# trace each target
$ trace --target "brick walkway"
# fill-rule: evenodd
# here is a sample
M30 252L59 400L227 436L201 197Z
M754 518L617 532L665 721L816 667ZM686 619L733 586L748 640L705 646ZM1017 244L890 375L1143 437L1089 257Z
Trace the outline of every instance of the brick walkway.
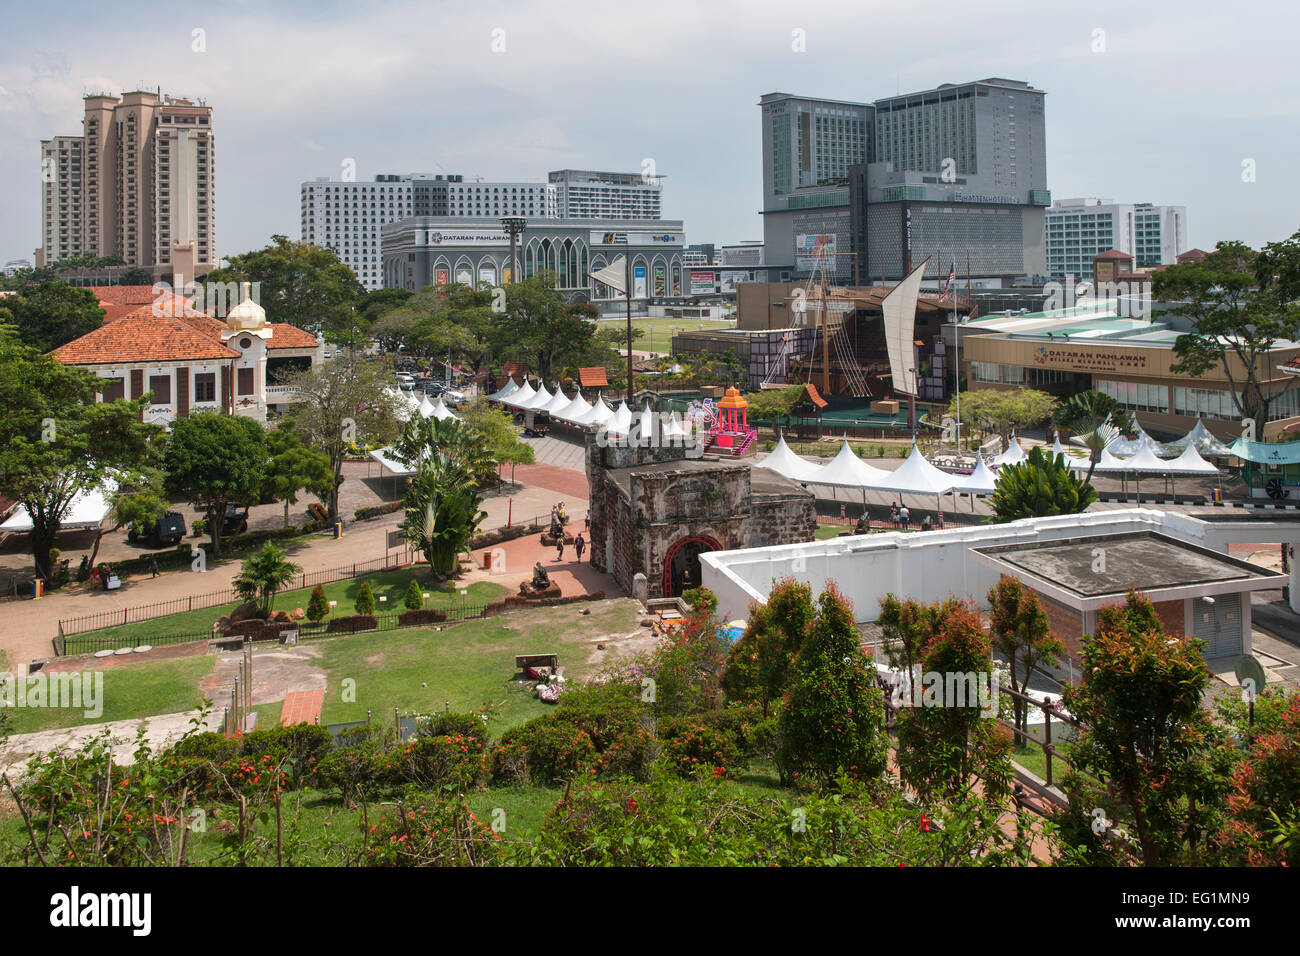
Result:
M281 712L280 721L281 726L291 726L301 723L314 724L318 722L323 704L324 689L307 691L292 691L286 695Z

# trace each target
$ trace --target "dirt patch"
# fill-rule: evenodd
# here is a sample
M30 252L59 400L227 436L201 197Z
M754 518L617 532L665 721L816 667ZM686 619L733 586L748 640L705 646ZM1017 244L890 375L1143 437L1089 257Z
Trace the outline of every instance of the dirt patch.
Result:
M650 628L637 627L634 631L621 634L608 634L591 639L589 643L590 647L584 670L588 673L594 673L620 660L629 658L641 653L648 653L656 647L659 640Z
M376 666L382 666L386 661L387 655L383 652L371 655L364 658L364 662L369 665Z

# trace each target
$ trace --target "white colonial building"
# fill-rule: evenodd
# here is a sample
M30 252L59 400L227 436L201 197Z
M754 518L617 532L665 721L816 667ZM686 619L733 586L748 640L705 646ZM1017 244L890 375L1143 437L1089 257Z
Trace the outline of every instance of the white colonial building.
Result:
M239 303L228 312L224 321L195 309L187 299L168 293L118 315L109 314L101 327L62 346L52 354L63 363L89 369L106 382L99 400L134 399L149 392L152 402L145 412L145 420L165 424L199 409L251 416L265 422L268 409L282 411L297 398L280 380L288 375L323 362L323 344L313 335L286 323L267 323L265 311L249 298L245 283Z

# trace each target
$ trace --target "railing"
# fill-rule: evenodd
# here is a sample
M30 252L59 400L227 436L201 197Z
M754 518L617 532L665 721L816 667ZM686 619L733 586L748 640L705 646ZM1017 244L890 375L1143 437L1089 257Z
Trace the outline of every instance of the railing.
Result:
M268 401L275 399L281 402L294 402L300 400L297 388L293 386L285 385L270 385L265 387L265 394Z
M357 633L384 632L402 629L434 627L485 618L488 605L481 604L456 603L446 608L436 608L444 615L441 620L405 624L401 623L401 612L373 616L377 619L375 628L328 630L329 619L315 623L305 620L298 623L299 640L347 635ZM73 636L61 636L55 640L55 656L91 654L101 650L117 650L137 646L142 639L138 637L115 635L103 636L91 633ZM197 641L222 640L236 641L239 635L224 635L209 631L150 636L146 639L150 647L169 646ZM352 616L335 614L335 617Z
M71 636L189 611L199 610L239 602L240 597L233 587L225 590L193 595L152 604L118 609L59 621L55 648L58 654L58 642ZM354 578L377 571L392 569L405 562L398 555L385 557L320 571L300 573L284 590L293 590ZM157 640L151 638L149 642L157 644Z

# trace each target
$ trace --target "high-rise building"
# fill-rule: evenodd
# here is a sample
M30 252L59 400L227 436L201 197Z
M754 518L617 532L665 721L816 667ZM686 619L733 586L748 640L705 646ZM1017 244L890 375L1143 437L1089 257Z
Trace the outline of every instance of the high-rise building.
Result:
M561 218L573 219L632 220L657 220L661 218L661 190L660 177L648 174L589 171L566 169L549 172L548 179L556 191L557 215Z
M1045 272L1042 237L1043 208L1051 203L1046 185L1044 93L1019 80L988 79L860 103L768 93L759 100L762 112L764 248L770 275L783 281L806 276L820 260L838 281L897 279L928 256L950 268L950 259L970 259L972 274L1000 281Z
M128 266L148 269L157 277L170 279L174 268L183 270L189 279L215 265L214 144L211 107L156 92L134 91L119 97L95 93L84 98L83 136L60 136L42 142L42 260L47 263L79 255L120 256Z
M301 239L331 249L355 274L367 291L383 287L380 233L385 224L413 216L465 218L517 215L533 219L555 218L555 189L547 183L465 181L462 175L378 174L373 181L336 181L323 178L301 184Z
M1073 276L1079 279L1093 278L1093 257L1112 249L1132 256L1137 269L1176 264L1179 255L1187 251L1187 215L1185 206L1154 205L1149 203L1117 204L1110 200L1090 198L1056 200L1045 213L1045 242L1048 274L1059 277Z

